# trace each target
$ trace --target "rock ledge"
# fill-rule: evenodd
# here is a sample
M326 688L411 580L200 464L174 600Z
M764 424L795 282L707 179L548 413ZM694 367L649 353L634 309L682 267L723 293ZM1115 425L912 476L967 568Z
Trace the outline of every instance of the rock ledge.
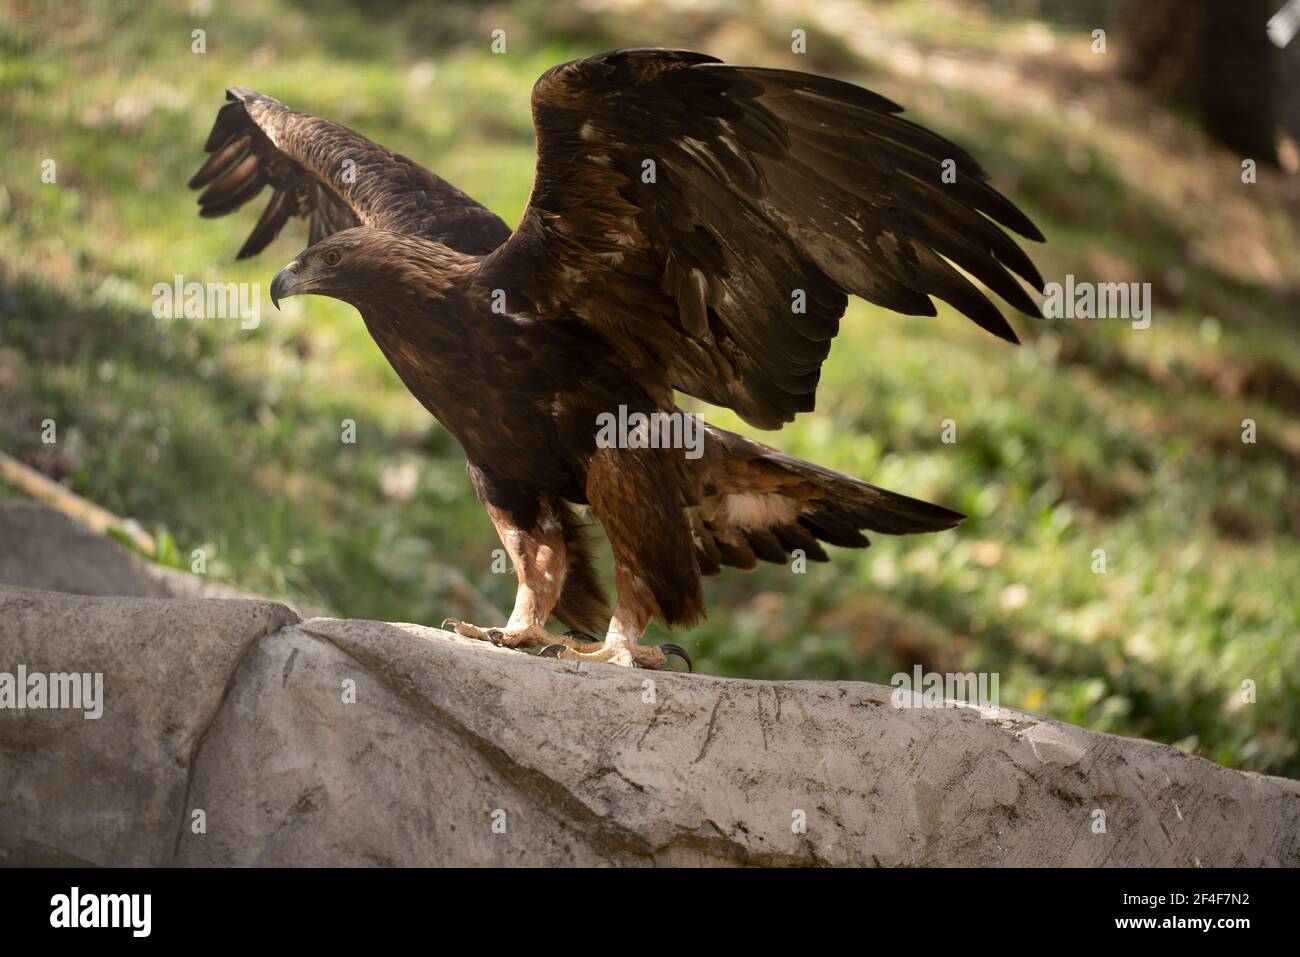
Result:
M0 585L0 671L103 673L103 717L86 721L81 710L0 710L0 864L193 865L1096 865L1247 866L1300 864L1300 782L1228 770L1163 745L1095 733L1004 708L994 720L973 709L895 709L887 687L857 683L747 681L538 659L415 625L300 617L281 603L244 599L92 596ZM21 563L24 544L3 533L9 507L0 509L0 572ZM25 584L38 577L27 562Z

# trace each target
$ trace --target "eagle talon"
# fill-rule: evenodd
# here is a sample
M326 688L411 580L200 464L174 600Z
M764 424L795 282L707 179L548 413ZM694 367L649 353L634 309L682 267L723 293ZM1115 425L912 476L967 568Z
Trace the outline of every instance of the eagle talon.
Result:
M487 640L496 647L504 647L504 633L499 629L496 628L486 629Z
M551 643L541 648L537 653L537 657L559 657L561 653L567 649L567 646L561 643ZM554 651L554 656L550 653Z
M594 643L598 641L594 636L586 632L575 630L569 630L564 633L564 637L572 639L578 639Z
M693 661L687 652L681 647L675 644L665 643L658 646L660 651L666 656L676 656L682 658L687 665L689 673L693 673Z

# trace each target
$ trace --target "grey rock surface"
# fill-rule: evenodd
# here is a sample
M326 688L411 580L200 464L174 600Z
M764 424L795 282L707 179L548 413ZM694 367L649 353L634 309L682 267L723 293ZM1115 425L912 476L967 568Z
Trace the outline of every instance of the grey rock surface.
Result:
M1229 770L1163 745L1096 733L1010 710L894 708L888 687L850 682L770 682L627 670L608 665L540 659L420 626L300 617L284 604L258 600L89 596L0 584L0 673L103 673L103 717L88 721L81 710L0 709L0 864L361 865L501 864L1294 866L1300 863L1300 782ZM88 589L15 560L15 550L34 560L31 545L0 534L0 573ZM95 588L122 587L117 550L106 552Z
M209 583L196 576L158 566L134 554L112 539L93 533L63 513L41 504L25 502L0 503L0 583L87 595L123 595L164 598L223 598L252 597L220 583Z
M102 673L102 717L88 720L84 708L0 708L0 864L153 864L172 859L184 813L189 776L205 730L219 709L230 678L252 644L297 619L286 606L260 601L100 598L0 586L0 672L16 676L21 665L28 674Z
M1300 864L1300 783L1225 769L1161 745L1099 734L1011 711L987 719L971 708L896 710L885 687L856 683L746 681L539 659L418 626L324 619L301 621L286 607L269 602L88 597L0 586L0 670L104 672L104 714L89 721L78 711L0 711L0 863L336 865L340 864L1257 865ZM1095 810L1105 812L1106 833L1094 833Z
M199 576L154 564L109 538L94 533L56 509L34 502L0 502L0 583L25 587L87 595L115 595L164 598L260 598L219 582L210 582ZM296 609L303 614L317 614L315 609L304 607Z

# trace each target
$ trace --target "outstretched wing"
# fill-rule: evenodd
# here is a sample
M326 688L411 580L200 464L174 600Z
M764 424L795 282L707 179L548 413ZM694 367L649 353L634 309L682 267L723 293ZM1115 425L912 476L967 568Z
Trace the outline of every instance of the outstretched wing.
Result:
M484 254L498 247L511 233L501 219L450 184L405 157L391 152L339 124L290 110L276 100L248 89L227 89L227 102L220 110L204 149L211 155L189 182L190 189L205 189L198 199L201 217L224 216L252 200L269 184L274 193L237 257L241 259L256 254L271 243L292 216L308 219L310 244L343 229L362 225L421 235L467 254Z
M607 333L635 370L661 370L669 386L734 410L753 425L772 428L812 408L818 378L850 293L904 314L935 315L931 295L945 300L995 335L1018 341L998 309L954 265L976 277L1018 310L1037 317L1038 308L1013 274L1041 289L1041 276L1001 225L1037 240L1043 237L1023 213L986 183L984 169L959 146L897 115L901 108L872 92L838 81L785 70L730 66L700 53L666 50L623 50L558 66L540 77L531 97L539 156L530 204L510 240L483 262L482 278L507 292L511 312L573 316Z

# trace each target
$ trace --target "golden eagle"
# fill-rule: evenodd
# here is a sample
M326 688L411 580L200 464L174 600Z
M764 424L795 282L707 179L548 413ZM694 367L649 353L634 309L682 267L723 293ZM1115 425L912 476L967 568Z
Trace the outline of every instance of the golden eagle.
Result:
M866 547L865 530L898 535L952 528L963 515L808 463L722 429L702 425L694 453L648 441L643 424L680 413L673 390L734 410L751 425L772 430L813 408L819 373L851 294L904 314L935 315L930 295L946 301L993 334L1016 343L1012 327L958 267L1029 316L1039 311L1015 275L1041 290L1039 272L1001 226L1041 241L1031 220L986 183L986 171L960 147L901 116L899 105L846 82L786 70L735 66L696 52L629 48L574 61L546 71L531 92L538 158L529 206L513 233L498 217L435 174L335 123L299 113L249 89L230 89L205 147L211 156L191 181L205 218L231 213L271 186L271 198L238 257L261 251L293 216L308 219L310 246L273 278L272 300L310 292L351 303L406 387L452 433L465 451L470 478L514 564L519 586L511 619L497 628L447 620L457 633L511 647L539 645L566 658L659 668L682 648L638 644L652 620L689 626L703 615L701 575L802 555L826 561L823 545ZM586 506L613 547L617 595L612 619L578 518ZM623 442L600 441L598 424L616 414L637 425ZM544 630L552 614L572 630L561 636Z

